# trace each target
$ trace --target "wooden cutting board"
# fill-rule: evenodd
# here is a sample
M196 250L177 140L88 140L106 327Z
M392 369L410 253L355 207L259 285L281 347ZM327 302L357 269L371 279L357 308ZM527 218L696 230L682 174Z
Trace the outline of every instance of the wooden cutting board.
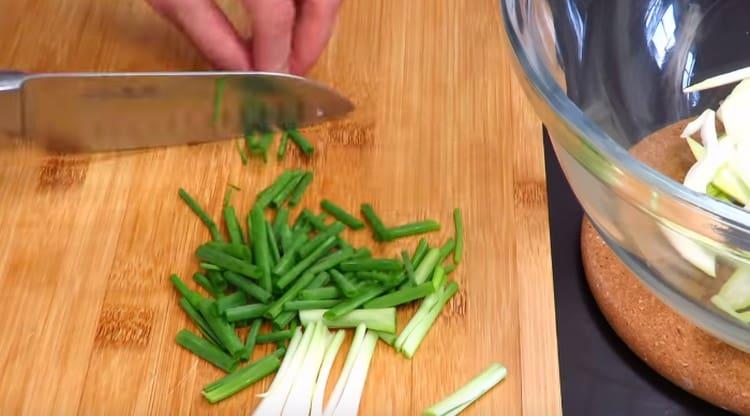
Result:
M174 334L189 325L167 280L172 271L188 278L197 267L192 252L209 234L176 196L178 187L185 187L216 216L228 181L243 187L234 200L244 213L255 194L284 168L307 167L317 176L303 203L314 208L323 196L350 208L369 201L392 223L427 217L438 219L446 226L430 238L435 243L452 235L451 209L462 207L467 230L465 261L454 275L462 287L411 362L381 344L376 352L360 410L366 415L413 415L469 379L494 360L509 367L509 379L468 410L467 414L560 414L560 403L541 128L512 74L495 0L445 0L429 2L372 0L346 1L330 47L310 76L338 88L355 102L358 110L350 118L309 131L318 151L309 161L294 153L283 162L243 167L231 142L118 154L57 156L17 147L0 152L0 332L0 414L248 414L257 403L253 395L268 385L268 380L218 405L211 406L200 396L201 387L221 374L173 344ZM141 1L53 0L3 0L0 5L0 67L31 71L119 70L123 71L204 69L205 64L179 33L164 23ZM240 26L245 27L239 0L222 4ZM413 238L377 248L388 255L417 242ZM355 242L367 242L366 232L350 236ZM411 312L403 312L399 321L402 326Z

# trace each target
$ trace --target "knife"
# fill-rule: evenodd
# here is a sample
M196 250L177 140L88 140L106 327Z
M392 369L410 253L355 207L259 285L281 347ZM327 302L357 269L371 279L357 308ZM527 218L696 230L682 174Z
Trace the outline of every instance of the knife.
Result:
M240 137L247 132L270 129L301 128L343 116L355 108L351 102L330 88L302 77L284 74L251 72L99 73L26 74L17 72L0 72L0 134L32 142L48 149L64 152L86 152L133 149L197 143Z

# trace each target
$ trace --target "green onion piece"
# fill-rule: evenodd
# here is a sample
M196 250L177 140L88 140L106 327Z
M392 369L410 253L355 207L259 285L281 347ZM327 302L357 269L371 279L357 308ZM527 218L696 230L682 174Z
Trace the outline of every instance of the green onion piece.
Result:
M247 303L247 299L245 293L239 291L223 297L217 300L216 301L216 306L218 313L222 314L229 308L244 305Z
M379 241L388 241L388 230L379 217L375 212L373 208L370 204L362 204L361 207L361 213L369 223L373 231L375 239Z
M440 224L433 220L427 220L405 224L399 226L388 228L386 231L386 241L389 241L410 236L432 232L440 230Z
M395 282L400 279L400 275L388 274L383 272L369 271L361 271L357 272L355 276L362 281L366 281L371 280L383 285L394 286Z
M271 261L270 265L272 269L277 264L280 259L280 249L279 251L277 236L276 236L272 225L266 220L265 223L267 231L268 246L270 254Z
M456 265L460 264L462 258L463 252L464 242L463 219L462 213L459 208L455 208L453 214L454 219L455 235L455 241L454 262Z
M261 334L257 336L256 341L257 344L262 344L273 343L287 340L292 338L293 331L288 329L286 330L277 331L266 334Z
M445 266L444 267L444 271L446 275L449 275L454 272L457 266L455 265L457 264L449 264Z
M297 295L315 278L315 274L309 272L302 275L292 286L270 305L268 309L265 313L265 316L269 318L274 318L283 311L284 305L287 302L297 297Z
M188 316L200 330L206 338L218 346L222 345L220 340L218 338L213 332L204 318L200 314L196 308L191 305L187 298L181 297L179 302L181 306Z
M314 153L314 148L310 142L296 129L291 129L286 131L293 142L294 142L303 153L309 156Z
M242 320L259 318L265 313L268 308L268 305L258 303L256 304L250 304L238 306L233 307L226 309L225 314L228 320L231 322Z
M340 222L336 222L322 232L316 236L311 240L304 244L299 250L300 255L304 257L308 255L316 248L326 241L329 237L336 236L345 228L344 224Z
M350 214L342 208L330 201L331 200L323 199L320 204L322 209L327 212L340 222L344 224L348 227L352 229L360 229L364 227L364 223L362 221Z
M437 265L434 270L431 283L436 291L443 286L446 280L446 274L444 269L441 265Z
M304 209L300 215L311 225L319 232L323 232L327 230L329 226L325 222L326 217L327 219L327 214L321 212L320 216L317 216L307 209Z
M451 239L449 239L440 249L440 257L438 261L438 263L443 263L451 253L455 250L456 244L455 240Z
M294 179L298 175L298 171L294 170L286 170L278 176L271 186L259 193L254 205L259 207L262 209L266 208L273 200L279 192L281 192L288 182Z
M389 345L393 346L397 337L397 335L393 333L388 333L380 331L372 331L378 335L378 337Z
M251 359L255 349L256 343L256 339L259 333L263 320L261 319L254 319L251 324L245 343L245 346L242 353L241 352L240 358L245 361Z
M342 262L351 258L354 253L354 251L350 249L344 249L338 251L323 258L309 268L307 272L314 273L319 273L330 269L336 266Z
M272 288L271 277L271 264L270 249L268 245L268 240L266 222L263 211L260 205L255 205L251 210L250 215L250 219L254 257L257 264L261 271L260 282L260 286L265 290L270 292Z
M223 252L207 245L201 245L196 252L196 254L200 259L211 263L223 269L227 270L249 277L257 279L261 276L262 272L259 268L248 263L242 260L226 254Z
M428 249L430 248L425 238L421 238L411 260L413 267L417 267L427 253Z
M294 311L314 309L325 309L330 308L334 306L341 301L337 299L326 299L310 300L305 299L301 300L294 300L287 302L284 306L285 311Z
M268 162L268 150L274 138L274 133L271 131L266 131L262 133L260 140L258 144L258 152L262 155L264 162Z
M215 242L210 242L203 244L206 246L215 249L235 258L250 261L252 260L252 255L249 248L242 243L237 244L233 243Z
M210 342L198 336L187 330L183 329L177 335L175 339L176 343L186 349L218 368L231 373L237 366L237 360L230 356Z
M281 242L281 251L285 254L289 249L293 240L293 235L289 225L285 223L281 225L277 231L279 235Z
M434 248L430 248L424 258L416 269L414 273L414 283L418 285L425 282L430 275L433 271L435 267L439 262L441 257L441 253L440 249Z
M272 272L276 275L282 275L289 271L295 264L297 258L297 254L299 250L308 240L305 233L298 233L293 239L288 250L285 250L284 254L274 268Z
M287 326L296 317L296 313L292 311L285 311L277 315L272 321L273 325L274 325L278 328L283 328Z
M209 230L214 241L224 241L218 227L214 221L188 192L182 188L180 188L178 193L180 197L188 206L200 219L206 226Z
M239 223L234 207L230 205L225 205L223 211L225 224L227 229L227 233L229 234L230 240L233 244L245 244L242 231L240 227Z
M339 236L337 236L337 246L341 249L350 249L353 251L354 251L353 246L341 237Z
M335 269L330 271L332 280L341 293L348 298L355 297L358 293L358 286L347 277Z
M322 271L324 272L319 273L308 286L307 289L312 289L321 287L327 284L330 280L330 276L328 272L326 271Z
M291 206L295 206L299 204L303 195L313 179L313 172L306 172L303 177L300 181L289 199L288 204Z
M308 256L299 261L295 266L281 276L276 282L277 287L283 289L301 274L309 268L315 262L325 255L336 243L335 237L329 237L325 242L318 247Z
M278 208L282 206L288 199L292 194L301 180L303 179L304 175L304 171L294 171L295 175L277 194L271 201L271 205Z
M359 295L341 302L327 311L324 316L327 320L335 320L340 318L350 312L363 305L369 301L377 297L386 291L385 287L374 286L363 289Z
M204 387L202 393L207 400L211 403L215 403L225 399L260 380L278 369L281 363L279 358L285 351L278 350L273 353L247 366L240 368L224 377Z
M242 165L247 165L249 161L248 156L244 149L240 146L240 141L235 141L235 146L240 156Z
M210 295L216 298L217 294L216 290L213 285L208 279L207 277L197 272L193 276L193 280L198 284Z
M177 291L184 297L188 300L193 307L197 308L200 303L204 298L199 293L189 289L182 279L176 274L172 274L170 279Z
M330 328L356 328L360 323L365 324L368 329L390 333L396 333L396 308L386 308L384 309L360 309L354 310L334 320L326 319L324 316L327 310L304 310L299 312L301 324L305 326L316 321L322 320L325 325Z
M357 250L352 258L352 260L366 259L372 257L372 255L371 251L367 248L361 248Z
M198 310L205 319L212 331L217 337L221 341L221 345L235 358L243 349L243 345L233 328L223 319L218 314L214 302L204 299L200 303Z
M493 363L478 375L452 394L446 397L437 403L424 410L422 416L440 416L455 415L475 401L503 380L504 380L507 374L507 369L502 365L498 363Z
M251 154L259 154L259 140L257 137L255 132L247 132L244 134L247 149L249 150Z
M340 268L343 271L372 271L395 272L399 272L403 270L403 266L401 262L391 259L362 259L358 260L352 260L341 263Z
M300 292L299 297L304 300L337 300L337 304L339 302L342 294L338 287L332 286L323 286L325 287L311 288L305 289Z
M288 226L289 216L290 212L288 208L284 207L280 207L276 213L273 224L273 229L276 234L280 234L282 226Z
M421 344L427 334L446 304L458 290L458 286L455 282L451 282L440 294L436 304L430 310L424 318L413 330L408 336L401 348L402 353L408 358L412 358Z
M228 284L221 273L217 271L213 270L208 270L206 273L207 278L211 283L214 288L217 297L223 295L228 286Z
M289 137L288 132L284 131L281 136L278 149L277 152L277 159L279 160L283 160L288 146L288 141Z
M224 278L230 283L246 294L262 303L267 303L270 299L272 295L271 293L265 290L251 281L238 274L231 272L224 272Z
M408 251L404 250L401 254L402 256L402 260L404 265L404 269L410 282L415 282L414 267L412 263L411 258Z
M214 264L207 262L202 262L199 264L200 268L201 268L207 271L221 271L221 267L218 266Z
M403 289L378 297L364 304L364 308L368 309L375 308L380 308L393 307L423 298L435 292L435 288L431 282L427 282L416 286Z
M214 125L218 124L221 118L222 106L225 87L225 79L222 77L215 79L214 98L214 102L213 115L212 117Z

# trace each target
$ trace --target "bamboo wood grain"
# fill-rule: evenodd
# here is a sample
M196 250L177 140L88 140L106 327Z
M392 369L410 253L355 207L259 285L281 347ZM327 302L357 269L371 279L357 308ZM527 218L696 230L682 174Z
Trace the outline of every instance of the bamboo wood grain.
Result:
M224 189L229 181L244 189L233 198L243 216L256 192L284 168L303 166L314 169L317 176L302 204L314 208L324 196L354 211L360 202L372 202L385 219L394 223L425 217L440 219L445 227L430 238L436 244L452 234L451 210L461 206L467 231L464 262L454 275L462 287L411 362L378 345L360 412L365 415L414 414L470 379L492 361L500 361L510 369L508 379L469 410L467 414L559 415L560 403L541 128L512 73L495 0L444 0L438 1L346 0L330 46L310 76L341 90L357 104L357 112L345 120L318 127L307 132L319 150L310 161L293 152L283 164L242 166L231 142L118 154L56 156L21 147L0 151L0 225L4 231L0 249L0 414L248 414L258 402L254 397L269 381L213 407L200 396L200 388L220 373L177 347L172 339L178 330L189 325L166 278L174 271L188 278L197 266L191 252L209 235L176 196L178 187L185 187L218 218ZM34 71L185 70L206 68L191 46L139 1L51 0L0 0L0 68ZM377 247L382 254L396 254L404 247L414 248L416 238ZM241 27L245 25L239 1L224 1L225 9ZM351 233L352 241L366 243L366 233ZM402 326L412 311L404 311L399 321Z

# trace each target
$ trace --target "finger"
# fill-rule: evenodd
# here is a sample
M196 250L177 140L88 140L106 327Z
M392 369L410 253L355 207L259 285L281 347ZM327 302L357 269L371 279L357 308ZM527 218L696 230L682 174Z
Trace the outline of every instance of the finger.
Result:
M218 6L210 0L149 0L152 5L158 12L171 21L186 34L200 52L217 68L227 70L248 70L252 67L250 55L233 26Z
M292 33L295 22L295 5L293 0L243 0L249 12L252 29L252 58L256 70L272 72L288 72L292 38Z
M292 49L290 60L290 68L292 73L299 74L304 74L312 67L324 50L329 40L336 21L340 0L303 0L298 12L297 21L293 36Z

